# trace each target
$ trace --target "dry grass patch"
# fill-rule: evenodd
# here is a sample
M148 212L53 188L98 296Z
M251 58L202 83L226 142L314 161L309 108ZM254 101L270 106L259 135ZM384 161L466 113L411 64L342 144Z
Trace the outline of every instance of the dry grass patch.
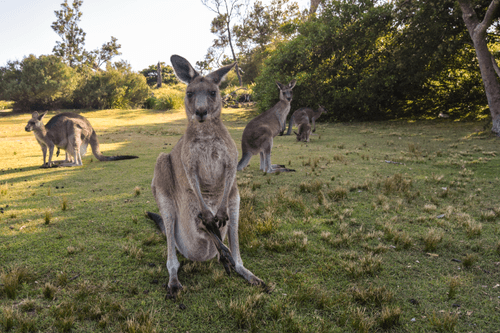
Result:
M458 314L455 313L445 312L438 314L437 315L434 311L432 315L429 319L429 321L432 327L438 332L453 332L457 323L458 319Z

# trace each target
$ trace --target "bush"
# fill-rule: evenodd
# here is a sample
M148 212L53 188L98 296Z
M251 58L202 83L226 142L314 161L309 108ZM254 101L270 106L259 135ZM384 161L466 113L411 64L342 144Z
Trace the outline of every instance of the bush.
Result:
M87 70L82 73L82 78L79 85L75 90L73 94L74 104L77 108L83 108L104 109L115 108L122 109L142 106L147 97L149 92L149 88L146 83L146 79L142 75L132 72L129 65L108 65L105 72L94 72Z
M26 110L24 111L52 109L66 106L71 103L71 96L77 80L77 76L76 71L64 63L60 58L53 55L42 55L38 57L30 55L21 61L9 61L6 66L0 68L0 100L9 100L14 102L14 110Z
M146 107L159 110L181 109L184 105L185 85L177 84L179 85L171 85L162 87L158 89L154 89L152 96L147 99L146 103Z

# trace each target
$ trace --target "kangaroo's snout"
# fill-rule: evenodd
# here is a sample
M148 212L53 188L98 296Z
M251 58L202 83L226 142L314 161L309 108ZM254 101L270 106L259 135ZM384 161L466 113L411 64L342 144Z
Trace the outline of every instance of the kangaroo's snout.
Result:
M206 119L208 114L208 110L206 109L202 109L204 110L196 110L195 114L198 121L200 122L204 122Z
M30 132L31 130L31 128L28 124L25 128L26 133L27 132Z

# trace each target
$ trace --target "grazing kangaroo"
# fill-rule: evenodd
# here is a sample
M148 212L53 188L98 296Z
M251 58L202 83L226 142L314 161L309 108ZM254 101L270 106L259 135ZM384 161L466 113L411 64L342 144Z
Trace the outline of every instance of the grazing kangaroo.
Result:
M301 113L295 117L295 123L298 124L298 129L299 133L294 132L295 136L296 134L297 141L309 142L310 140L311 131L311 127L307 113L303 112L305 113Z
M28 132L33 131L37 140L41 147L43 154L43 163L42 167L53 167L55 162L62 162L60 166L82 166L82 161L81 157L86 154L87 146L90 143L94 156L100 161L110 161L139 158L135 156L126 155L122 156L103 156L100 151L99 143L96 134L89 121L84 117L75 113L65 112L52 117L46 125L43 124L42 119L46 115L47 111L41 114L35 111L24 129ZM63 161L52 161L55 146L57 149L57 156L60 148L66 150L66 159ZM48 162L46 162L47 148L49 152Z
M282 165L271 165L271 151L273 143L273 138L279 134L283 133L286 127L286 118L290 110L290 105L293 95L292 90L296 84L296 80L292 80L289 84L285 86L276 81L276 83L280 91L280 101L271 108L253 119L248 123L243 132L242 139L242 159L239 161L237 169L239 171L245 168L248 164L252 156L260 153L260 170L268 173L272 173L278 171L283 172L294 171L296 170L286 168Z
M292 128L293 124L299 125L300 123L296 119L301 118L304 113L308 116L309 120L311 120L313 128L312 132L315 132L315 121L320 117L322 113L327 113L328 111L323 106L319 106L319 107L318 111L315 111L311 108L306 107L296 110L292 115L289 121L289 126L286 134L284 135L291 135L292 131Z
M230 265L252 285L264 285L263 281L243 266L239 251L238 228L240 198L236 180L236 167L238 151L235 143L221 119L222 102L219 87L222 80L235 64L223 67L204 77L199 74L187 60L177 55L172 55L171 60L176 76L187 85L185 99L185 110L188 121L186 131L169 154L161 153L157 159L151 188L161 215L148 212L148 216L153 220L166 236L168 256L166 265L169 273L168 296L175 296L182 286L178 278L178 270L180 266L176 253L176 248L185 258L196 261L206 261L218 255L228 274ZM227 233L230 250L222 243Z

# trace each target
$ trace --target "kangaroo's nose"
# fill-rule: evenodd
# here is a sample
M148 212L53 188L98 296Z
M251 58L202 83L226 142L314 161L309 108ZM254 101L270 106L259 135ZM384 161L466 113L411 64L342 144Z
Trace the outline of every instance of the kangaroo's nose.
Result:
M200 121L204 121L208 113L208 110L206 109L202 110L196 110L196 116L200 118Z

